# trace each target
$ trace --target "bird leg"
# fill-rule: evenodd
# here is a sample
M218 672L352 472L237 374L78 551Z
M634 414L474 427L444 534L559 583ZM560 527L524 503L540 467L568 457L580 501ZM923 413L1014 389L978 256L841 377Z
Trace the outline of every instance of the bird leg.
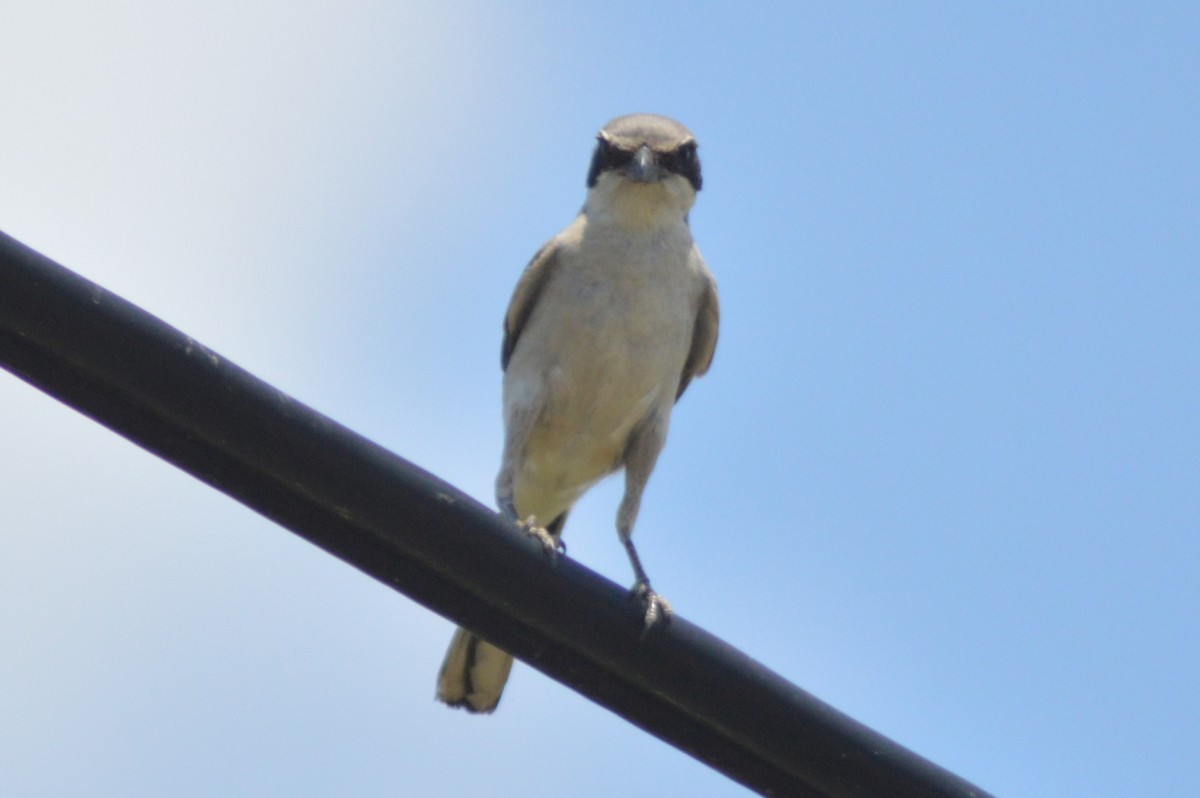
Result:
M540 543L545 553L551 555L565 553L565 549L560 540L556 539L546 528L538 523L536 517L531 515L523 521L518 522L518 526L528 535Z
M514 523L525 533L539 542L545 554L565 554L565 545L544 527L538 523L536 517L532 515L521 521L510 497L503 497L498 500L501 514L504 518Z
M673 614L670 604L651 589L649 581L632 541L632 533L640 507L641 498L656 460L665 440L666 424L664 417L650 416L639 426L630 437L623 459L625 467L625 492L617 513L617 529L619 537L627 552L636 580L631 593L632 597L644 607L643 635L656 624L668 622Z
M631 593L634 599L644 605L645 609L643 635L659 622L668 622L673 614L673 609L666 599L653 591L650 586L649 580L642 566L633 543L631 537L622 536L622 540L634 571L636 581Z

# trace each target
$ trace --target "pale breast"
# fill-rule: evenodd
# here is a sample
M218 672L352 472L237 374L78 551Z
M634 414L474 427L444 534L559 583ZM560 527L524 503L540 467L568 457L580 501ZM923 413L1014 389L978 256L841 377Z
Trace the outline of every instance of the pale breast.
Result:
M579 493L619 465L631 430L652 412L669 412L690 346L697 299L704 284L691 259L692 242L685 228L653 237L585 235L561 252L562 264L532 313L506 374L505 395L538 405L539 410L526 447L526 488L558 494Z

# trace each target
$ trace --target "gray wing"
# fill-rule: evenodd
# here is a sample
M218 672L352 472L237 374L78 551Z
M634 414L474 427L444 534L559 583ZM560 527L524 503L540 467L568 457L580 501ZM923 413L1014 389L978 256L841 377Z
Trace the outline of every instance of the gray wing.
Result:
M705 374L710 366L714 355L718 337L719 317L719 305L715 281L705 269L706 282L698 303L690 350L685 362L676 397L676 402L680 398L693 378Z
M558 250L557 239L552 239L540 248L522 273L509 304L504 321L504 333L501 356L502 369L506 369L524 327L531 315L547 283L557 268L558 261L557 254Z

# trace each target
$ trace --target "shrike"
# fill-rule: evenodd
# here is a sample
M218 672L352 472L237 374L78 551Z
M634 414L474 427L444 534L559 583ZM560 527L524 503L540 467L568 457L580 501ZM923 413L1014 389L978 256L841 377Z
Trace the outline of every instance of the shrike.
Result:
M671 410L692 379L708 370L717 343L718 302L715 282L692 238L687 216L702 185L696 140L686 127L673 120L648 113L612 119L599 133L588 176L586 202L574 221L538 251L519 279L505 317L501 362L504 369L503 408L506 436L496 491L500 511L554 551L571 505L600 478L624 468L626 489L615 521L635 574L634 594L645 608L645 626L668 621L672 608L652 590L631 538L643 491L666 439ZM487 713L496 708L513 662L512 656L460 628L454 635L439 675L437 698L453 707Z

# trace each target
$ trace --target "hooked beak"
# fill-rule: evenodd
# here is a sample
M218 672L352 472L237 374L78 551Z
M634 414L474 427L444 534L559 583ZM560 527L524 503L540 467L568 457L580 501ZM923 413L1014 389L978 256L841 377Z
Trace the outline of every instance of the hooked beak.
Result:
M635 153L626 170L627 177L636 182L650 183L658 181L661 177L661 171L653 152L648 145L642 145Z

